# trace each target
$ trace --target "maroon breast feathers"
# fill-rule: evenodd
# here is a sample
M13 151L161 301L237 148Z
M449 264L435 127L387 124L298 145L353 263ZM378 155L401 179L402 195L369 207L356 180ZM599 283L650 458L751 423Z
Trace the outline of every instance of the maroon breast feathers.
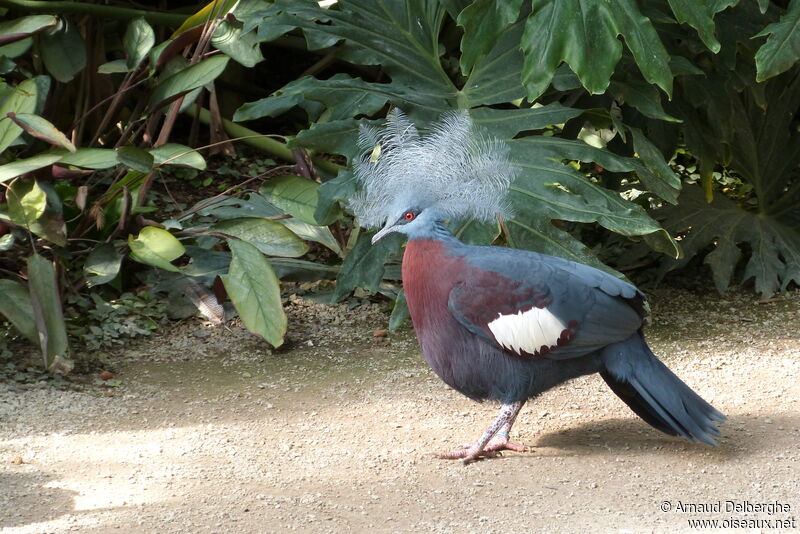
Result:
M558 347L567 344L574 338L577 321L562 321L549 310L552 298L548 288L509 279L501 274L469 265L463 257L447 254L444 243L434 240L419 239L408 242L403 263L403 276L405 292L413 323L421 340L428 333L436 335L430 330L456 320L465 328L493 343L499 348L519 357L543 356Z

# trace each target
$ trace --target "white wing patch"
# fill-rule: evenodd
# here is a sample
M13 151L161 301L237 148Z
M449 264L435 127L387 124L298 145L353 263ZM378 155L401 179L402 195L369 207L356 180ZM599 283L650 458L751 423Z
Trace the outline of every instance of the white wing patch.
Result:
M530 354L538 354L542 346L551 347L556 345L562 333L566 328L563 322L556 317L546 308L539 308L535 307L529 310L510 315L498 314L498 318L488 323L488 327L500 345L519 354L524 351Z

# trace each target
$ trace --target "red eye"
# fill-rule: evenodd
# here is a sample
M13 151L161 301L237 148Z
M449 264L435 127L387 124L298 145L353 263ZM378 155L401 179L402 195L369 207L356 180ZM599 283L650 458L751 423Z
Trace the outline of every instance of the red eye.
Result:
M405 220L407 221L411 221L415 218L415 214L412 212L407 212L404 216Z

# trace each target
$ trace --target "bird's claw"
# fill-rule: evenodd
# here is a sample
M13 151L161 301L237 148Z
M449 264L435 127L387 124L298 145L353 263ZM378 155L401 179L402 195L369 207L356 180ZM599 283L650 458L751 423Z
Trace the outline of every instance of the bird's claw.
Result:
M464 465L486 458L494 458L502 455L502 451L507 450L518 452L525 452L529 450L526 446L508 441L504 436L494 436L483 449L478 448L476 443L470 443L449 452L438 454L436 458L443 459L460 459Z

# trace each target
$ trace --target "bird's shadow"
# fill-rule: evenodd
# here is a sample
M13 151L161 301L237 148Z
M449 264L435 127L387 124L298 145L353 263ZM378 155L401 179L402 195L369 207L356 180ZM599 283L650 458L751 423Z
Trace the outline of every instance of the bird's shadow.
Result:
M652 428L639 419L621 418L584 422L553 432L547 432L536 437L521 429L519 441L539 455L564 456L586 456L623 453L633 451L644 452L649 450L677 454L701 448L712 457L723 460L752 455L775 447L777 433L794 434L800 426L800 416L791 414L770 415L733 415L719 426L722 436L717 440L718 444L715 448L704 444L693 444L681 438L666 435Z

